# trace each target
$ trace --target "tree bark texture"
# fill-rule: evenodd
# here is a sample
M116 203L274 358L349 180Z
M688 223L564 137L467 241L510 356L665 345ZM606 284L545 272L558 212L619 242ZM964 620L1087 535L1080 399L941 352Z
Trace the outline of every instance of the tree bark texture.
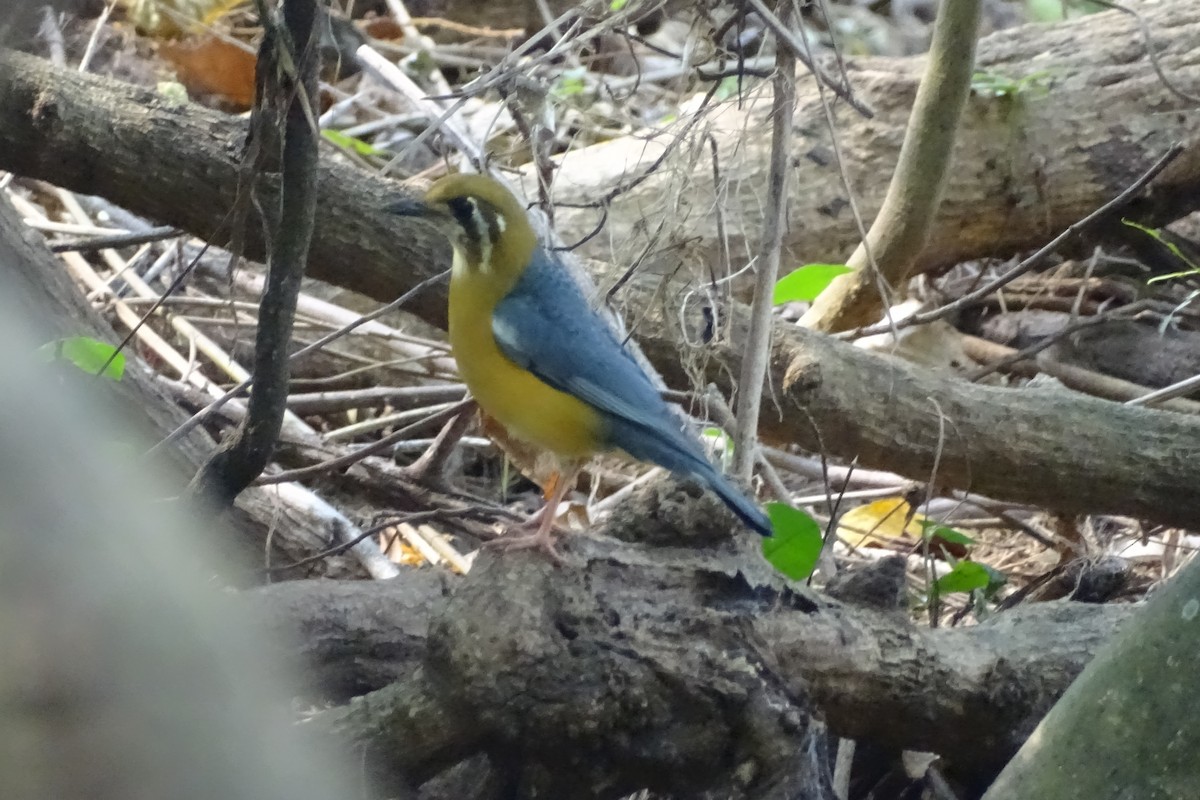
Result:
M265 587L246 596L256 613L266 613L284 635L301 634L318 698L342 701L353 692L371 692L328 713L321 723L365 747L380 775L422 780L477 751L507 755L503 760L570 772L594 790L604 776L623 775L623 786L687 787L689 780L719 786L722 775L743 770L740 759L783 768L789 761L762 752L738 752L737 739L775 725L758 702L763 698L795 711L797 721L816 709L835 735L865 739L891 748L938 752L965 778L985 781L1004 764L1098 647L1127 616L1131 608L1056 602L1015 609L977 627L937 630L918 628L899 609L888 611L838 601L789 583L768 569L757 554L724 542L685 540L625 543L606 537L570 536L564 545L570 567L557 569L535 556L482 554L471 573L448 584L421 572L385 585L320 581ZM679 523L680 486L654 486L634 500L626 524L617 519L606 534L645 538L649 528L678 537L704 527L700 511ZM774 734L792 742L808 734L798 722ZM708 509L709 529L720 528L722 513Z
M1074 513L1125 513L1168 524L1191 525L1200 513L1200 461L1192 457L1200 423L1180 415L1130 408L1065 393L1003 390L970 385L868 354L840 343L779 325L761 428L768 437L919 480L928 480L937 462L936 483ZM992 252L980 225L1010 248L1027 245L1102 202L1145 166L1158 143L1187 134L1188 148L1146 196L1146 204L1174 213L1198 196L1200 145L1176 96L1163 97L1134 48L1138 34L1117 16L1097 15L1063 28L1024 28L980 43L980 64L990 69L1042 59L1052 75L1076 74L1036 107L1049 116L1059 107L1073 110L1061 129L1071 131L1086 102L1095 114L1117 114L1122 118L1082 139L1039 131L1032 108L1003 115L1010 144L1035 140L1046 154L1040 175L1059 164L1050 184L1011 169L1016 157L971 159L981 193L969 196L971 181L954 180L943 207L970 215L934 237L954 244L952 260ZM243 130L237 121L190 106L174 107L150 92L53 69L34 58L0 53L0 167L107 197L131 209L221 242L229 237L222 227L236 192L238 153ZM308 274L386 301L447 265L446 243L427 228L380 211L399 189L338 163L322 167L320 207ZM621 297L636 336L653 363L674 386L717 380L727 389L741 357L735 343L683 347L676 321L702 328L702 309L682 303L692 285L679 281L659 286L632 280ZM1146 10L1159 54L1179 79L1189 81L1200 27L1200 10L1188 3L1165 3ZM885 161L881 142L902 131L877 121L842 141L846 159L868 173ZM1063 37L1088 37L1101 43L1120 33L1125 38L1094 58L1127 60L1124 65L1071 74L1077 48ZM1039 207L1042 223L1017 225L1025 194L1052 187L1065 195ZM879 90L878 109L905 108L904 80L873 73L860 82L892 86L893 94ZM414 300L410 309L433 324L445 324L445 296L432 290ZM998 192L985 173L998 170L1016 203L1000 211L990 204ZM736 303L724 315L733 321L722 341L743 342ZM255 222L247 227L246 255L262 255ZM256 187L263 205L274 201L275 186L267 178ZM963 139L984 144L997 130L981 128ZM1099 165L1096 153L1108 153L1103 177L1080 169ZM1155 98L1153 115L1138 116L1148 97ZM816 201L792 206L828 208L816 191ZM824 228L809 219L804 236Z
M1200 562L1194 561L1149 600L1132 624L1107 644L1036 730L985 796L985 800L1022 800L1041 796L1058 800L1121 800L1134 797L1149 800L1182 800L1195 797L1200 776L1200 727L1196 723L1195 666L1200 655Z

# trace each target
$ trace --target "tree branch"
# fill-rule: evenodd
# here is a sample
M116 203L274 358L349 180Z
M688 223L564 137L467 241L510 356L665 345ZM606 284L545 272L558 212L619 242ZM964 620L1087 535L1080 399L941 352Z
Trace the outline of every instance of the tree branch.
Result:
M866 325L878 318L887 298L880 295L882 287L900 287L925 248L938 211L974 69L974 57L982 0L959 0L940 4L933 30L933 38L897 162L883 203L866 237L846 263L855 271L838 277L819 295L800 323L812 329L830 332Z
M755 288L751 311L749 337L745 342L747 356L741 364L736 423L733 472L744 480L750 480L754 465L764 381L767 372L772 326L773 297L780 266L782 242L787 221L789 198L790 155L796 90L796 59L791 46L784 44L782 36L791 32L786 28L791 22L792 0L781 0L775 70L772 81L773 93L771 156L765 224L755 266Z
M257 70L257 98L253 117L251 153L263 148L272 164L277 151L280 171L279 205L271 215L267 281L259 309L254 355L254 372L247 416L234 435L202 468L192 485L193 491L218 509L226 508L265 468L275 448L286 410L289 374L288 348L301 283L304 276L317 203L318 138L316 115L319 56L315 34L316 0L284 0L282 21L272 19L264 1L259 3L261 21L267 32L260 47Z
M537 724L561 724L556 740L569 735L570 709L587 703L601 738L606 720L635 699L647 710L679 693L724 692L720 671L682 670L681 663L715 648L726 653L716 661L728 667L744 649L757 671L811 697L833 734L869 740L892 748L934 751L953 762L960 773L977 777L997 771L1131 609L1063 602L1020 607L975 627L933 630L916 627L900 612L855 606L809 592L767 572L756 555L734 554L725 546L622 544L611 539L572 536L564 543L572 568L558 571L535 559L482 556L470 574L447 585L419 572L414 586L314 581L266 587L244 596L256 613L264 612L287 638L301 641L323 697L344 701L348 689L374 692L374 700L393 710L406 701L383 689L398 680L405 686L418 668L434 669L440 680L425 686L424 708L466 703L476 726L452 735L441 721L430 724L436 733L402 730L394 736L417 736L414 753L429 750L419 742L455 740L441 750L516 749L525 758L553 758L562 753L539 753ZM645 539L648 530L692 530L670 516L679 501L669 484L643 492L608 534ZM353 710L337 714L360 740L393 735L394 729L351 721ZM669 690L643 668L653 663L686 684ZM403 740L388 739L382 751L394 763L406 749ZM402 771L429 774L433 764L403 762ZM597 744L584 736L570 746L586 749ZM639 528L621 526L640 515Z

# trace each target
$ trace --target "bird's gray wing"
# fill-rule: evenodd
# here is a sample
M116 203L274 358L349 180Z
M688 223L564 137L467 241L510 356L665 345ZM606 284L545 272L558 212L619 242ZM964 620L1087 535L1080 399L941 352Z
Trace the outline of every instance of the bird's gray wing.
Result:
M664 402L648 376L622 345L609 325L591 308L579 287L552 256L539 249L514 288L495 308L492 322L493 336L504 355L552 387L581 399L604 413L633 423L657 428L665 423L677 429Z
M764 512L711 466L696 440L685 433L647 374L622 345L612 328L591 308L579 287L555 258L539 249L513 290L495 307L491 329L502 354L552 387L582 400L600 412L604 422L604 446L622 450L638 460L649 461L678 473L694 475L707 483L742 520L763 535L771 535L770 523Z

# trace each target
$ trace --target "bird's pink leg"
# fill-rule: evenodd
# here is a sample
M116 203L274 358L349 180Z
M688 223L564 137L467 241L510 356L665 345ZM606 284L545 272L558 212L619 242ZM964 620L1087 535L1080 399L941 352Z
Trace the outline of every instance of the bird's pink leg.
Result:
M556 563L561 564L565 562L555 548L554 523L557 510L574 484L579 468L575 468L566 473L555 473L553 490L543 506L535 515L528 520L510 527L502 537L485 543L484 547L492 547L506 551L528 549L537 549L543 552ZM517 534L517 531L531 528L534 532Z

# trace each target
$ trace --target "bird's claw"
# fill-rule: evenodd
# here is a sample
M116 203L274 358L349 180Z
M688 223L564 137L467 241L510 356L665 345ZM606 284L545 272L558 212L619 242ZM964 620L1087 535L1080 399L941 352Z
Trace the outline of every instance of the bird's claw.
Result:
M522 526L514 526L501 537L484 543L483 547L494 549L504 552L523 550L539 550L558 566L563 566L566 562L556 548L553 528L539 529L531 533L516 533Z

